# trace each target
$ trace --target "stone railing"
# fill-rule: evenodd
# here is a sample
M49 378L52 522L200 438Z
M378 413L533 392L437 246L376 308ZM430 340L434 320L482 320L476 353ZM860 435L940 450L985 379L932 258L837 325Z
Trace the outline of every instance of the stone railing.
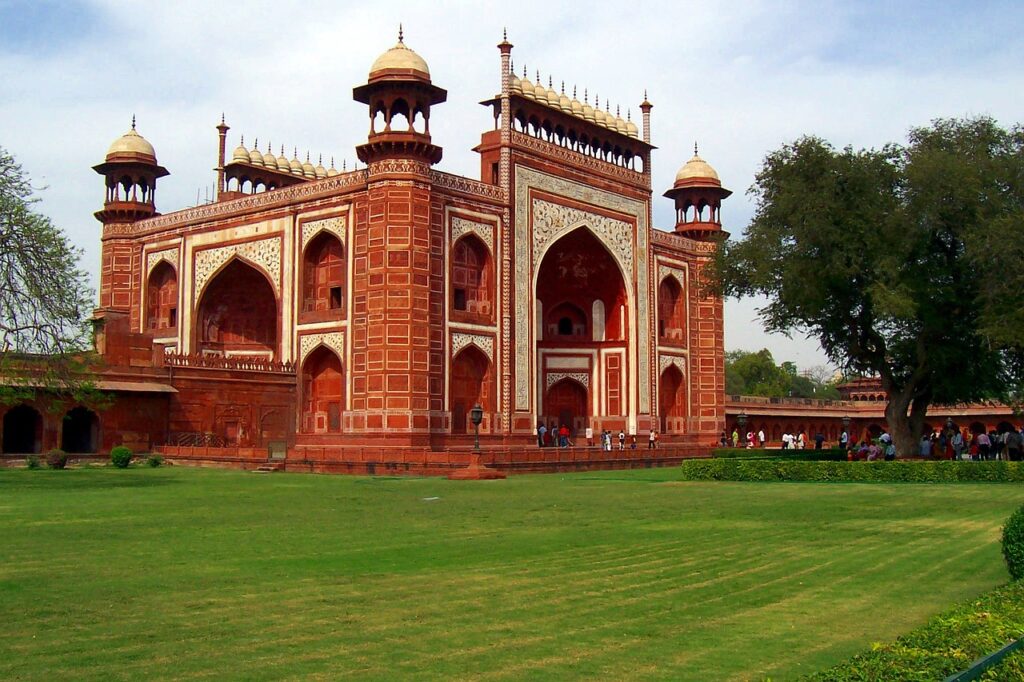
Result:
M258 357L201 355L165 354L164 359L164 366L175 367L202 368L249 371L280 373L295 373L295 364L290 362L279 362Z

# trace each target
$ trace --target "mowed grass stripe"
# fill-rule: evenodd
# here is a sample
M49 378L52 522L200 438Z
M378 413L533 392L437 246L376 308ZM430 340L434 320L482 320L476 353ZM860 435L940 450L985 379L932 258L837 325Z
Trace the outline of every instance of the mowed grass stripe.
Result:
M717 619L711 633L734 612L753 618L800 612L799 575L827 597L832 566L813 570L836 555L863 553L869 571L871 555L890 558L894 575L918 555L892 548L924 536L941 547L979 547L960 561L997 557L993 544L1002 516L1022 501L1021 488L945 486L952 496L928 486L850 486L709 484L649 485L672 477L672 470L632 472L612 478L518 477L491 487L426 481L356 483L357 479L298 476L256 477L227 471L79 471L62 517L85 513L123 517L125 508L143 509L111 534L96 524L20 526L10 509L30 517L53 502L66 478L32 479L0 517L15 533L16 553L0 547L3 566L33 566L46 589L28 585L25 569L0 573L0 616L10 594L24 606L0 642L0 654L16 643L23 677L45 679L54 669L99 678L314 675L381 678L399 670L434 677L501 676L505 670L529 670L534 678L576 673L628 678L676 669L680 658L714 661L702 644L674 633ZM68 634L67 647L51 637L45 647L31 641L35 615ZM833 598L856 613L856 579L837 583ZM976 594L981 583L1003 579L999 571L977 571L959 588ZM52 589L68 568L77 566L81 581L71 590ZM124 556L125 579L110 575L106 561ZM892 601L922 602L922 594L898 588ZM612 647L626 639L645 651L643 657ZM106 485L151 476L162 485ZM943 586L939 570L913 574ZM901 521L874 527L879 510ZM422 503L427 493L440 493L446 506ZM857 637L838 634L830 651ZM0 674L12 667L0 656ZM187 660L173 652L188 649Z

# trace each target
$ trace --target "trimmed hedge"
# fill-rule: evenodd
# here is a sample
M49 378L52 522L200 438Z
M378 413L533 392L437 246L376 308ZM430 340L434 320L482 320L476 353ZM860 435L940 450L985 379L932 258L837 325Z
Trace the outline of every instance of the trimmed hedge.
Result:
M69 460L69 455L60 449L51 449L46 455L46 461L48 466L52 469L62 470L65 469Z
M731 459L777 459L793 461L847 461L847 451L839 448L832 448L819 450L809 449L727 448L717 448L712 453L712 458Z
M753 481L852 482L886 482L935 483L970 482L1024 482L1024 463L1003 461L964 462L960 461L864 461L815 462L754 459L696 459L684 461L681 467L685 480Z
M1002 550L1011 577L1015 580L1021 580L1024 576L1024 505L1011 515L1004 526L1002 532Z
M128 467L134 454L131 449L125 446L116 446L110 450L111 461L114 467L124 469Z
M1024 635L1024 580L1002 587L975 600L964 603L934 617L924 625L891 643L873 645L872 649L855 656L844 663L803 678L817 682L846 682L874 680L935 681L968 668L973 661L996 651L1009 642ZM1024 658L1019 650L984 674L983 679L1024 679Z

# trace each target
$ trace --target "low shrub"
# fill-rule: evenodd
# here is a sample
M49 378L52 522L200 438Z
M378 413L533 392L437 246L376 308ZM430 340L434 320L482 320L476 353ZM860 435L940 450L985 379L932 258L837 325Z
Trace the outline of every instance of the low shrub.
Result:
M163 463L163 459L161 455L157 454L151 454L146 460L147 465L152 468L160 467Z
M839 448L832 448L819 450L811 449L727 448L717 448L712 453L712 457L723 459L777 459L795 461L847 461L847 452Z
M111 463L117 468L123 469L128 467L131 461L133 454L132 450L125 446L115 446L110 453Z
M29 469L41 469L41 463L40 458L36 455L33 454L26 457L26 467Z
M65 469L69 459L69 455L65 452L59 449L52 449L46 455L46 461L48 466L52 469Z
M725 459L689 459L682 464L683 476L689 480L837 482L926 483L980 482L1024 482L1024 463L1001 461L966 462L954 461L877 461L871 462L853 461L790 461L775 459Z
M1008 519L1002 530L1002 550L1011 577L1015 580L1021 580L1024 576L1024 506L1020 506Z
M804 678L815 682L881 680L940 680L967 668L976 660L1000 649L1008 642L1020 637L1024 629L1024 581L1019 581L1002 587L979 598L959 605L934 617L923 626L890 643L873 645L871 650L859 654L841 664ZM1019 670L1022 661L1019 650L996 667L987 671L982 679L1022 679L1015 674Z

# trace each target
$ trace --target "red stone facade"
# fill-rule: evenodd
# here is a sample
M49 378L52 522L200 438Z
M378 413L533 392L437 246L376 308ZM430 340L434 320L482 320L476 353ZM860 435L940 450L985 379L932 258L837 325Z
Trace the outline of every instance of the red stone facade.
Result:
M137 442L185 455L196 448L244 450L258 459L282 442L288 462L353 461L345 453L383 449L402 454L452 451L472 445L471 408L482 406L481 442L496 453L525 452L535 441L538 422L568 424L581 442L585 428L636 433L644 448L651 428L679 456L706 452L725 425L722 304L695 285L721 237L720 202L727 195L713 170L695 155L666 195L676 202L678 222L673 233L653 228L649 125L651 104L642 103L642 129L627 119L515 76L510 67L512 45L504 40L499 46L499 94L484 104L494 112L495 128L480 137L481 181L437 171L443 153L430 136L429 121L448 94L432 83L426 63L401 42L379 58L353 97L368 107L372 131L356 152L366 167L343 172L241 146L225 157L226 124L220 124L219 194L216 202L164 215L155 212L155 180L165 174L150 145L133 130L115 143L98 170L107 180L107 202L97 216L104 225L99 318L110 339L122 332L157 349L138 370L166 392L144 396L166 414L130 420L138 398L119 392L115 406L100 414L101 450L119 441L120 432L145 433ZM106 381L138 372L105 347Z

